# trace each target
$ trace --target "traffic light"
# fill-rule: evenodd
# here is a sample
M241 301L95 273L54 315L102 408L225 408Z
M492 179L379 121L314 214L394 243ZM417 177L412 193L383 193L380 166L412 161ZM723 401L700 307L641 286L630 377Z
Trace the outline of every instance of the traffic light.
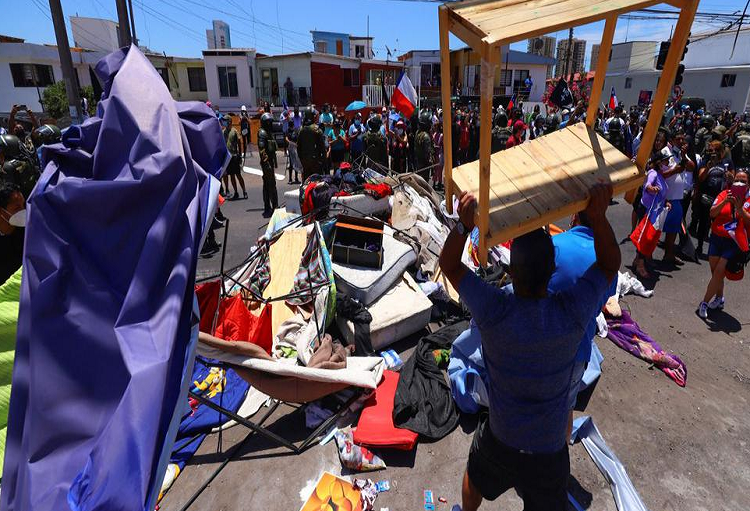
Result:
M683 74L685 70L684 64L679 64L677 70L674 83L676 85L680 85L683 81ZM687 39L680 62L682 62L685 56L688 51L688 46L691 40ZM688 38L690 35L688 33Z
M671 43L670 41L665 41L660 43L660 47L656 64L656 70L663 70L664 66L667 56Z
M677 70L674 83L676 85L680 85L683 81L683 74L685 70L685 66L683 64L679 64Z

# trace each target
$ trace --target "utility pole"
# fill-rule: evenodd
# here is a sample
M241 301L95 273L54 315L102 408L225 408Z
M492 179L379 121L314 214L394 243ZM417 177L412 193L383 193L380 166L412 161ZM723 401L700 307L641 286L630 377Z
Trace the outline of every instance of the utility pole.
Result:
M80 100L75 73L76 72L73 66L63 12L61 5L60 0L49 0L51 17L53 22L63 77L65 83L71 119L74 124L83 121L80 112Z
M138 40L136 34L136 28L134 20L134 11L133 9L132 0L128 0L128 6L130 18L130 25L132 32L132 41L134 45L138 46Z
M565 74L566 78L568 76L570 69L571 59L572 55L573 35L573 26L569 30L568 42L566 59Z
M130 46L131 42L131 37L130 26L128 18L128 11L125 0L116 0L116 4L118 19L118 24L120 43L121 46Z

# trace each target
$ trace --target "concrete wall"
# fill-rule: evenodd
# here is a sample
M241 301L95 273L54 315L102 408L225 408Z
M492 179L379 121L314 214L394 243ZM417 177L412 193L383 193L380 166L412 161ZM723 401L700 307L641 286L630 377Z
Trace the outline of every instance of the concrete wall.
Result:
M311 75L310 57L308 53L298 55L283 57L261 57L255 60L259 78L263 69L277 68L278 84L279 88L283 87L287 77L290 77L295 88L312 86ZM255 83L256 87L260 87L262 83Z
M750 91L750 66L739 67L700 69L687 69L684 74L684 80L682 86L685 96L692 96L705 98L708 111L716 111L727 107L734 111L743 112L748 106L748 95ZM606 101L608 92L614 86L617 94L618 100L627 107L637 104L639 95L641 90L648 90L655 93L658 79L661 73L657 71L644 71L614 75L610 75L606 77L602 101ZM720 87L722 74L737 74L734 87ZM627 77L632 80L630 88L626 89L625 84Z
M333 54L335 55L337 46L336 41L341 41L342 47L342 56L350 56L350 47L349 36L348 34L340 33L317 31L312 31L313 45L313 51L317 51L314 43L324 41L327 43L327 48L326 53Z
M737 33L736 29L700 40L700 35L693 36L684 61L686 68L740 65L750 65L750 29L745 29L740 32L733 56L730 58L732 46Z
M358 45L364 46L364 58L369 59L373 58L373 54L372 47L373 40L364 38L356 38L350 37L349 41L350 47L349 52L349 56L356 57L356 52L355 47Z
M608 65L607 73L620 73L628 71L641 70L655 70L655 57L658 52L659 43L651 41L634 41L632 42L616 44L612 46L611 58Z
M70 21L73 39L76 46L82 48L90 49L105 52L112 52L120 47L118 35L118 24L110 20L84 17L70 16Z
M15 87L9 65L11 63L51 65L55 82L63 79L56 47L25 43L0 43L0 112L8 113L14 104L25 104L35 112L42 112L42 106L39 100L44 91L44 87ZM91 85L89 67L94 65L98 59L102 57L104 53L94 53L72 52L72 58L81 86Z
M247 55L220 55L216 56L204 55L204 63L206 71L206 78L208 93L208 99L223 112L230 111L238 111L243 104L249 108L257 106L255 88L258 84L258 74L255 65L255 57L252 53ZM237 68L238 97L221 97L220 92L217 68L220 66L233 66ZM251 88L250 75L250 68L253 68L253 85Z

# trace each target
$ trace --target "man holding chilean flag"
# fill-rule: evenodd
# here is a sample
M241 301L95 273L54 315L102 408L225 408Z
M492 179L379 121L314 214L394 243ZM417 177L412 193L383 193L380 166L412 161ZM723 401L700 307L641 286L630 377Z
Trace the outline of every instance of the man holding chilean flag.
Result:
M391 98L391 105L400 111L404 117L409 118L413 115L414 111L417 107L418 99L417 93L412 84L407 74L402 70Z

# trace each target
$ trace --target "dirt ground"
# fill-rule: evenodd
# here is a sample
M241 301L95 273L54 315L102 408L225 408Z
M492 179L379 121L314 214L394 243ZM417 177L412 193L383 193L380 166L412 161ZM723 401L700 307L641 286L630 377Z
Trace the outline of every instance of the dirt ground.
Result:
M626 353L606 339L596 339L604 358L601 379L584 415L591 415L607 443L618 456L647 507L653 511L750 510L750 446L750 334L750 315L748 281L728 285L726 311L714 313L706 324L694 314L710 274L706 260L699 265L691 263L672 271L662 270L652 299L628 296L620 303L631 311L633 318L667 350L678 354L688 367L688 384L681 389L660 371ZM236 452L223 470L189 507L196 510L273 510L296 511L302 506L301 492L311 487L323 471L342 474L334 442L314 447L299 455L291 455L254 435ZM435 505L439 511L447 510L460 501L460 482L477 418L465 415L458 429L437 443L419 443L414 453L380 452L388 466L387 470L363 475L376 481L389 479L391 490L378 496L374 509L387 508L391 511L422 509L422 492L428 488L448 502ZM616 509L608 484L579 443L571 448L570 491L585 509L600 511ZM161 503L161 511L181 510L190 497L227 456L217 453L218 435L211 435L205 442ZM262 219L245 201L226 205L224 213L235 221L234 234L248 232L242 246L255 235ZM291 414L286 410L274 414L279 418L273 429L292 437L305 438L304 414ZM621 200L609 212L618 237L629 233L630 207ZM522 502L512 491L481 507L488 510L522 510ZM222 435L222 453L227 453L247 436L247 429L235 426ZM410 354L419 336L396 344L404 359ZM622 245L624 264L629 264L634 255L630 242ZM227 263L241 260L244 253L235 248L227 257ZM201 270L217 267L217 260L202 261Z

